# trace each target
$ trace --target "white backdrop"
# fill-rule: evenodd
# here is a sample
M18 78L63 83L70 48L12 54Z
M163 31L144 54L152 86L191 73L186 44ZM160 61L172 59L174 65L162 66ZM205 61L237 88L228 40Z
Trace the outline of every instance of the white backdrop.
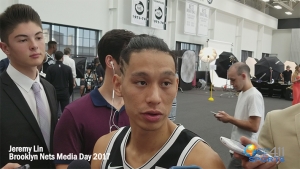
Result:
M208 42L208 47L211 47L216 50L217 54L217 58L219 58L219 55L223 52L232 52L233 44L229 42L225 42L209 39ZM210 74L211 80L214 86L216 87L220 87L226 85L226 79L222 78L219 78L215 71L214 70L210 70ZM210 65L215 65L215 61L211 62ZM227 82L228 86L230 83L229 79Z

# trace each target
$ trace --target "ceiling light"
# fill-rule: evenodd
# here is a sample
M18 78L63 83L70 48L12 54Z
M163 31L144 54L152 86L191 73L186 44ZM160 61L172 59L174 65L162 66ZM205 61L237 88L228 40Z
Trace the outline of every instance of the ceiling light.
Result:
M263 0L261 1L268 2L269 2L269 0Z
M290 12L284 12L288 15L292 15L292 13Z
M282 7L278 5L275 5L274 8L278 9L282 9Z

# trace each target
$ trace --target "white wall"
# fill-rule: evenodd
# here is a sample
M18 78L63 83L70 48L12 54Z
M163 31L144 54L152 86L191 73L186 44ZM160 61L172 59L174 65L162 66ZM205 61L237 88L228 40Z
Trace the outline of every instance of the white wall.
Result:
M109 8L108 10L109 5L108 0L90 0L86 1L80 0L71 0L73 1L65 0L50 0L52 1L44 0L19 0L19 3L28 4L36 10L40 16L42 21L47 22L62 24L94 29L106 31L108 30L108 23L109 21L107 16L109 13Z
M167 43L168 41L168 37L167 30L163 30L155 29L150 27L150 20L149 23L149 27L145 27L131 24L131 17L130 19L131 13L131 0L129 1L124 0L118 2L118 21L117 28L121 29L125 29L130 30L136 34L145 34L154 35L162 39ZM150 2L150 6L151 8L151 4Z
M291 29L281 29L279 30L273 30L272 37L272 49L271 53L274 54L278 54L278 58L283 62L284 62L288 59L291 54L290 46L291 44Z
M249 51L253 51L253 56L257 55L256 54L257 43L258 37L258 25L252 22L245 20L242 35L242 40L241 49L244 50ZM271 44L270 45L271 47Z
M215 27L214 39L221 41L232 43L234 44L235 41L236 27L237 18L231 15L227 14L223 12L217 12L216 18ZM230 52L229 50L228 52Z
M267 27L264 27L264 31L263 42L263 47L262 52L265 53L271 53L272 49L272 46L269 44L272 44L272 34L273 30ZM260 59L259 57L258 59Z

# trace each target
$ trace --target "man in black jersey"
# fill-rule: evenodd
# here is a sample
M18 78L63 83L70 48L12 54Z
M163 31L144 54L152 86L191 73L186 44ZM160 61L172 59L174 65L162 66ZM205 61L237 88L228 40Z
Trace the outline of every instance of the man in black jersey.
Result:
M57 42L53 41L49 41L48 44L48 49L45 54L45 59L43 65L42 71L45 73L47 72L48 67L55 64L54 54L57 50Z
M101 137L97 142L94 148L94 153L106 155L110 154L108 159L99 158L92 161L92 168L96 169L103 168L140 168L144 169L157 168L169 168L173 166L183 166L195 165L199 166L203 169L210 169L214 168L223 169L225 168L219 156L198 136L180 125L176 125L168 118L172 105L173 100L176 96L178 88L178 79L175 74L175 59L171 54L167 44L162 40L152 36L146 35L140 35L131 39L128 45L121 53L120 64L121 76L114 75L113 81L115 94L118 96L123 97L130 123L130 127L124 127Z

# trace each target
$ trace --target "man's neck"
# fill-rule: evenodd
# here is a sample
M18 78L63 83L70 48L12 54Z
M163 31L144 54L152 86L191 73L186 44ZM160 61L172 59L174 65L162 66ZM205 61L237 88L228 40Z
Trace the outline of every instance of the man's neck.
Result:
M53 53L51 50L47 50L47 53L51 56Z
M10 64L17 70L26 76L33 80L35 80L37 76L37 67L26 68L15 66L14 63L11 62Z
M159 151L167 141L174 131L176 129L177 125L172 122L168 119L167 120L162 127L158 129L153 131L147 131L138 127L133 124L131 126L131 133L129 142L127 142L126 149L126 159L132 167L138 167L144 164ZM140 159L137 161L133 159L135 159Z
M244 92L245 92L254 86L252 85L251 80L249 83L248 81L242 90Z

